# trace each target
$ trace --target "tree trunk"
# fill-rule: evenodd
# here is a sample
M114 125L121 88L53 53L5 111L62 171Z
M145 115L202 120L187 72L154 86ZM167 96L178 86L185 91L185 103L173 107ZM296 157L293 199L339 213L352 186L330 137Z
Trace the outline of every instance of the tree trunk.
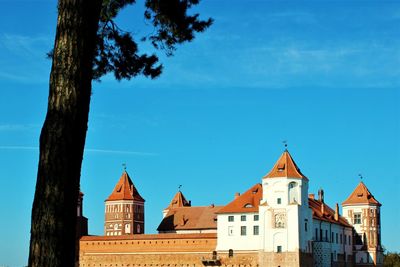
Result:
M29 260L29 266L43 267L48 266L54 267L63 266L73 267L75 263L75 238L78 194L79 192L80 174L87 128L91 92L92 68L97 28L102 0L58 0L58 17L50 81L47 115L40 136L40 154L35 195L32 210L31 233Z

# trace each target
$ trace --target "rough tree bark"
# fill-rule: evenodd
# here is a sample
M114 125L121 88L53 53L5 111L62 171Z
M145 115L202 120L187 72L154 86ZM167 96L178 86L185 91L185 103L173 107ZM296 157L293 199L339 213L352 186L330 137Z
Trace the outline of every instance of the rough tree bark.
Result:
M94 57L96 35L102 2L101 0L58 0L58 17L51 72L47 115L40 136L40 154L37 181L32 211L31 236L29 259L29 266L51 267L66 266L72 267L75 263L75 243L76 211L79 189L80 173L87 128L91 91L93 55Z

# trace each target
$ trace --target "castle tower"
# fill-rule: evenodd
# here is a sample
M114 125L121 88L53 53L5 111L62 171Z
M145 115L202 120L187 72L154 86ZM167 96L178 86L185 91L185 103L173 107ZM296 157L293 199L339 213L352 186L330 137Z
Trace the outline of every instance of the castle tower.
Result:
M83 198L84 194L80 191L78 196L77 213L76 239L79 240L79 238L83 236L88 235L88 220L87 218L83 216Z
M373 196L363 182L360 182L353 192L350 195L342 204L343 211L343 215L354 228L353 242L355 250L354 252L355 258L354 258L356 266L383 266L383 250L381 244L381 234L380 211L381 205Z
M134 185L127 172L124 171L110 196L105 200L105 223L104 227L105 235L110 236L121 235L144 234L144 204L145 200L141 197Z
M167 208L163 210L163 218L167 215L168 211L172 208L191 207L191 201L189 201L184 197L183 193L179 190L175 195Z
M304 260L303 254L312 252L308 241L312 239L312 214L308 202L308 178L303 175L291 156L287 148L269 173L263 177L262 183L263 191L263 195L259 208L261 228L260 226L260 233L263 237L261 240L261 247L264 256L260 264L266 266L308 266Z

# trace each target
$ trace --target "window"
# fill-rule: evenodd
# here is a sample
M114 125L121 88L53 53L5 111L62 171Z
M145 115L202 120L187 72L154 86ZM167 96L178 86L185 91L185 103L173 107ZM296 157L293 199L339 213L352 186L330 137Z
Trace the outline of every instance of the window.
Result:
M228 220L229 222L233 222L234 220L234 216L228 216Z
M328 230L325 230L325 241L328 241Z
M340 235L340 244L344 243L343 242L343 237L341 233Z
M362 240L362 236L358 234L355 234L355 244L358 245L362 245L363 244Z
M230 248L228 254L229 252L229 258L233 257L233 250L231 249Z
M241 226L241 236L245 236L246 234L246 226Z
M246 221L246 215L241 215L241 221Z
M331 236L331 243L335 242L334 241L334 233L332 231Z
M336 244L338 244L338 233L336 233Z
M260 226L257 225L253 226L253 235L259 235L259 227Z
M305 231L306 233L308 231L308 227L307 223L308 224L306 219L304 226L305 228L304 227Z
M234 234L233 230L233 226L229 226L228 229L228 234L229 236L233 236Z
M126 234L131 232L130 228L130 224L125 224L125 232Z
M259 221L259 215L254 215L253 220L255 221Z
M281 172L285 169L285 164L283 163L279 163L277 167L278 171Z
M318 238L318 230L319 229L315 228L315 239L317 242Z
M354 224L361 224L361 213L354 213Z
M297 189L297 184L296 182L293 182L289 183L289 204L293 204L298 202L297 199L298 192Z
M277 204L281 204L281 198L277 198Z
M277 246L277 253L281 253L282 251L282 246Z

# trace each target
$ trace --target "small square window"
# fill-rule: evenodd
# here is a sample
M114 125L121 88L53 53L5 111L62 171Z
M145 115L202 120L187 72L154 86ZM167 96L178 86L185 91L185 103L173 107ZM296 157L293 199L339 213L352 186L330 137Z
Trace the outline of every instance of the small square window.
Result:
M254 215L253 220L255 221L259 221L259 215Z
M233 222L234 220L234 216L228 216L228 220L229 222Z
M241 221L246 221L246 215L241 215Z
M277 198L277 204L281 204L281 198Z
M282 246L277 246L277 253L281 253L282 251Z

